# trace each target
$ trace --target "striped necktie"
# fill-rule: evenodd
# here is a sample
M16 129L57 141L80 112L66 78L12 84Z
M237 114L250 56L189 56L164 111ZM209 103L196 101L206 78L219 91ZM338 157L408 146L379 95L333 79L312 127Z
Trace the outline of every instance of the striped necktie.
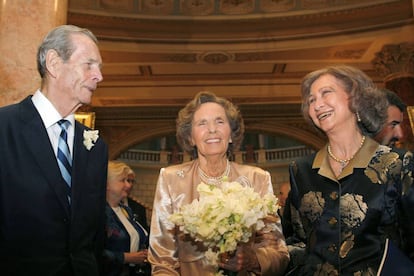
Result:
M69 188L69 193L68 198L70 199L71 176L72 164L72 159L70 153L69 147L67 141L67 130L70 124L71 123L67 120L61 119L63 120L58 121L59 126L61 127L61 131L58 142L58 146L57 155L58 163L62 176L64 179Z

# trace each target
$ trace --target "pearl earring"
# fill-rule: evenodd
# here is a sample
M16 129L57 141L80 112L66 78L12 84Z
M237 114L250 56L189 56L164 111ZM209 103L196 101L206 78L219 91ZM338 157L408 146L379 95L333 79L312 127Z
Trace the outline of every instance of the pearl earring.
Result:
M359 112L356 112L357 121L360 122L361 122L361 118L359 114Z

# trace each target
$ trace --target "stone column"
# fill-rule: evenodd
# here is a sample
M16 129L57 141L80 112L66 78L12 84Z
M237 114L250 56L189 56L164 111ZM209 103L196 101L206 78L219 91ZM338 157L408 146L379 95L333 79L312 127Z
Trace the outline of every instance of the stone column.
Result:
M37 71L37 65L36 60L37 48L43 38L49 30L56 26L66 23L68 6L68 0L16 0L8 1L4 0L0 2L0 51L2 56L0 60L0 100L0 106L16 103L40 87L40 77Z
M265 147L265 136L262 134L258 134L259 149L264 149Z
M372 62L376 70L384 79L384 84L386 88L397 93L407 106L414 106L414 43L403 43L396 45L385 45L381 51L376 54L376 58ZM405 138L403 142L403 147L412 150L414 149L414 139L413 130L410 123L407 111L404 111L404 118L402 126L404 131Z

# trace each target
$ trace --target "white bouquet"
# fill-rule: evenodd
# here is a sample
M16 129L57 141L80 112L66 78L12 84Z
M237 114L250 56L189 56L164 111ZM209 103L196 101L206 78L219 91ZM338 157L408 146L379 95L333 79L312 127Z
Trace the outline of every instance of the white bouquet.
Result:
M202 182L197 187L200 197L189 204L181 207L180 211L170 216L170 221L179 227L180 231L190 235L195 241L201 241L208 249L205 255L209 264L217 268L219 255L223 253L233 253L236 249L238 243L248 242L254 232L265 227L264 219L269 216L275 215L279 207L277 203L277 198L272 194L266 194L263 198L250 187L246 187L237 182L223 182L221 187L206 184Z

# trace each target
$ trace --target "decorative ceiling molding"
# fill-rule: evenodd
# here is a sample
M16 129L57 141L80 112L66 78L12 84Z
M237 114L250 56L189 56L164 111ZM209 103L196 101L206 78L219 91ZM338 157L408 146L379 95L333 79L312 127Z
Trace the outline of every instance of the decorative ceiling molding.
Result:
M96 1L71 0L69 5L68 22L90 28L103 40L117 40L143 42L150 42L191 43L232 43L246 41L277 41L283 39L301 38L360 31L364 31L404 24L412 18L412 2L408 0L394 1L339 1L335 4L325 0L317 1L251 1L247 0L215 1L216 13L200 16L186 16L179 12L179 1L142 1L142 6L147 7L153 5L152 9L139 7L131 10L120 10L112 9L107 5L84 3ZM283 10L279 12L272 10L268 12L262 8L269 6L270 2L279 3L278 7L294 2L296 7L290 11ZM261 8L250 8L251 4L257 2ZM229 15L231 6L234 14ZM199 1L184 1L194 3L199 3ZM237 11L241 10L246 10L241 14ZM171 3L175 3L172 9Z
M72 10L79 10L83 13L104 13L109 11L119 17L133 17L140 18L149 15L153 18L157 18L162 19L166 17L173 17L179 19L184 19L190 17L213 19L225 15L233 15L230 17L238 19L247 15L261 17L264 15L276 16L277 15L285 17L300 14L325 14L333 12L337 12L372 9L374 7L392 4L396 4L404 1L392 0L363 0L365 1L353 0L334 1L324 0L217 0L129 0L69 0L69 8Z
M414 43L402 43L397 45L393 44L389 45L385 45L380 52L376 54L376 58L372 62L375 68L379 74L383 77L387 79L391 79L397 76L409 76L414 77Z
M379 86L383 84L384 76L372 62L385 45L401 45L405 43L414 43L414 21L412 0L261 0L69 0L68 23L88 28L97 35L104 65L102 71L104 77L92 99L92 108L97 110L97 122L125 115L127 122L153 118L162 120L176 115L177 107L182 106L199 91L208 90L231 99L240 104L246 118L273 118L280 121L287 116L300 117L300 86L303 76L309 72L327 65L341 63L358 67L368 74Z

